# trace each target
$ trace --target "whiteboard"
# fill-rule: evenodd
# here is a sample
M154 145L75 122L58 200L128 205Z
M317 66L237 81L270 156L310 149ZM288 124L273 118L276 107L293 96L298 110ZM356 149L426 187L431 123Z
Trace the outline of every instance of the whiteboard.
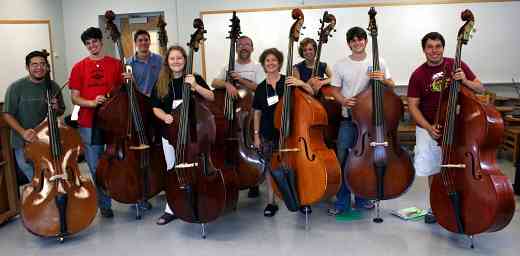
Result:
M50 34L50 25L49 21L0 21L0 33L1 37L0 42L0 101L3 102L5 97L5 93L10 84L18 79L28 75L25 63L25 56L34 50L40 50L45 49L51 54L49 57L50 66L53 67L53 63Z
M512 77L520 77L520 36L517 29L520 10L520 2L502 2L494 3L478 2L480 3L382 6L376 7L377 14L379 53L384 58L397 85L407 85L412 71L426 60L419 41L427 32L436 31L442 33L446 41L445 57L453 57L455 52L457 31L463 24L459 14L465 9L470 9L475 17L477 31L467 45L463 47L462 58L484 83L510 83ZM346 31L353 26L359 26L366 29L368 25L368 6L356 7L342 7L315 9L302 9L305 17L303 35L300 40L305 37L318 38L319 21L326 9L337 18L336 31L322 50L322 60L331 65L351 54L346 44ZM256 62L264 49L275 47L287 55L289 29L293 22L290 10L277 10L267 11L249 10L242 12L236 13L240 20L243 34L252 37L254 44L253 58ZM209 12L202 15L207 32L202 63L208 81L212 80L227 63L229 54L229 42L227 38L232 13ZM297 53L297 46L295 43L294 64L302 60ZM366 51L371 55L370 35ZM286 69L283 65L282 72Z

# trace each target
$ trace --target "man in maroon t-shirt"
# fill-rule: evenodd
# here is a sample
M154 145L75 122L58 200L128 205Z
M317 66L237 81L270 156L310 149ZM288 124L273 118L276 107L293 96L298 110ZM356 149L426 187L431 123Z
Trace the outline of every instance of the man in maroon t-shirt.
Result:
M453 72L454 59L443 57L445 41L441 34L436 32L432 32L425 35L422 40L422 48L426 58L426 62L417 68L413 73L410 79L407 94L409 111L411 115L417 123L416 132L416 142L414 158L414 166L418 176L428 176L429 185L431 185L432 177L440 171L441 151L435 140L440 137L440 132L439 128L434 126L436 112L438 107L439 99L442 88L446 88L451 79L460 80L462 84L476 92L484 92L485 89L479 80L465 63L462 63L461 67ZM430 210L425 219L425 223L434 223L436 220Z
M69 86L71 90L71 95L72 103L80 106L78 121L80 128L80 133L85 150L85 157L89 168L93 178L95 181L95 173L99 157L103 153L104 145L94 140L92 135L96 133L93 123L95 108L100 105L106 102L107 98L104 95L111 91L115 87L120 86L122 81L122 67L120 61L109 56L105 56L103 52L102 33L99 28L90 27L82 33L81 39L90 55L78 62L73 66L69 80ZM111 209L111 198L98 188L97 192L98 198L98 204L102 216L109 218L113 217L113 213Z

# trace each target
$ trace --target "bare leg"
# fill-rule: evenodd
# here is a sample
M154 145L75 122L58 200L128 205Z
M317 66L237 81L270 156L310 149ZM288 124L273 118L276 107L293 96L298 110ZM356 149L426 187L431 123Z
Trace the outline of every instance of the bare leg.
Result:
M267 172L266 175L266 183L265 181L267 188L267 193L268 191L267 200L268 204L276 204L276 202L274 192L272 185L272 178L270 174L270 173Z

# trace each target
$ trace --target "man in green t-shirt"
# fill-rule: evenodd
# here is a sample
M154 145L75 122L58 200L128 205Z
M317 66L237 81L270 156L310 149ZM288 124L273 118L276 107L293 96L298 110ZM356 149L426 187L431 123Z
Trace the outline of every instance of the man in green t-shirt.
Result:
M37 139L34 128L46 118L47 114L47 107L45 75L49 72L49 64L47 60L47 54L40 51L33 51L26 56L26 70L29 72L27 76L16 81L9 86L5 95L5 99L3 107L3 116L7 123L11 128L11 145L14 150L16 163L21 170L30 181L34 173L32 165L25 157L24 148L25 144L33 142ZM52 101L55 108L60 115L63 114L65 107L59 87L54 81L51 81L53 95L57 95Z

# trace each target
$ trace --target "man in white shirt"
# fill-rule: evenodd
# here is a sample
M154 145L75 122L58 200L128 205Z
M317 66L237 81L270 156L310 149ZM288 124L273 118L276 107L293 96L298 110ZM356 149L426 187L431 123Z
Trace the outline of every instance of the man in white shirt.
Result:
M350 108L356 105L356 96L362 91L369 86L371 79L381 80L385 86L394 86L389 70L386 68L384 60L380 58L380 71L372 72L372 59L367 57L366 49L367 41L367 34L361 27L354 27L349 29L346 35L347 39L347 46L351 49L351 54L338 62L333 67L333 78L331 83L334 89L332 94L335 98L342 106L342 114L343 118L340 125L337 141L337 154L338 160L342 168L342 176L344 177L346 170L343 169L350 150L356 143L357 128L353 122L350 113ZM328 213L334 216L351 210L351 192L343 181L339 192L336 194L337 200L333 208L328 209ZM374 204L366 199L355 197L355 208L362 209L374 209Z
M254 91L257 85L265 79L265 73L261 65L255 62L251 59L251 55L254 49L252 40L246 36L241 36L237 41L236 50L237 58L235 62L235 70L230 73L231 78L237 82L238 86L247 89ZM227 65L212 82L212 86L215 88L223 88L225 87L229 94L236 97L238 92L236 87L230 83L225 81L228 70L227 72Z
M212 87L217 88L226 88L228 94L234 97L238 97L238 90L244 89L250 92L255 91L258 84L262 82L265 78L265 72L260 64L255 62L251 59L251 55L254 49L252 39L246 36L242 36L238 38L236 45L236 52L237 58L235 61L234 71L231 71L229 75L236 82L236 86L226 81L226 77L228 73L227 65L212 82ZM250 188L248 193L248 197L252 198L260 196L258 186Z

